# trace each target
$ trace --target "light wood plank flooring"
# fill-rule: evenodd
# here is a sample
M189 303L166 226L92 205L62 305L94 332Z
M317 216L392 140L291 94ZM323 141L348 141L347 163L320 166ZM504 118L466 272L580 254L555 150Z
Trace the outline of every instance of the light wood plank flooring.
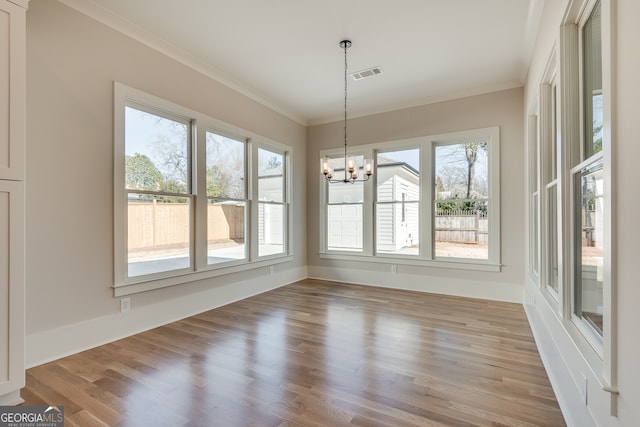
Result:
M310 280L303 281L28 370L27 385L21 394L28 405L65 405L66 426L323 426L562 426L565 424L538 353L521 305Z

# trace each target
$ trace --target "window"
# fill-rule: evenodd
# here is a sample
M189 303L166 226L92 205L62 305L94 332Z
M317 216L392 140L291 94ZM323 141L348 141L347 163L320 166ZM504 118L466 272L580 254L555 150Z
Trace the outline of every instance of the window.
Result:
M248 257L245 234L247 219L247 210L246 147L245 141L224 136L216 132L206 131L206 182L207 206L207 264L215 264L244 259Z
M581 52L580 56L581 84L581 122L582 132L581 163L572 169L574 199L572 204L573 218L573 263L574 267L573 314L597 338L602 339L604 328L604 225L606 220L604 206L604 180L602 155L603 145L602 131L603 125L603 94L601 32L601 5L598 1L580 29Z
M488 217L490 212L489 195L488 157L489 143L485 138L452 143L439 144L434 147L435 171L435 190L434 205L435 219L434 229L435 257L488 260Z
M328 196L327 211L327 250L332 251L363 252L363 216L364 182L355 182L351 184L332 184L327 187ZM345 171L345 157L335 158L329 158L329 164L334 173L334 177L340 177ZM360 156L352 157L357 165L362 165L364 157Z
M559 149L558 142L558 119L559 113L558 104L558 80L556 64L556 54L554 50L549 61L541 89L542 137L541 143L543 155L542 160L542 180L544 192L541 205L543 214L542 223L544 252L544 256L542 261L543 281L545 291L552 297L555 302L559 301L559 240L558 217L559 213L558 192Z
M367 182L329 184L321 177L321 199L325 209L321 211L321 258L365 260L366 256L381 262L499 271L499 238L499 128L488 128L449 134L359 146L356 161L360 166L363 158L373 157L376 161L374 176ZM333 169L338 178L345 165L339 150L328 150L319 154L331 159Z
M540 262L540 208L539 173L538 169L539 165L539 148L538 127L539 123L537 111L537 101L529 113L528 128L528 153L529 175L528 185L529 193L529 273L533 281L537 284L539 280Z
M119 296L291 260L288 242L287 162L289 149L278 143L129 87L116 83L114 110L114 257L115 295Z
M142 107L131 104L125 107L125 181L127 200L127 277L142 276L171 271L187 270L193 267L192 255L193 249L192 229L193 203L190 175L191 166L189 162L191 123L187 120L149 110L145 111Z
M386 253L412 255L418 255L420 234L419 219L420 183L420 149L415 149L388 152L379 152L377 156L375 177L377 194L376 205L376 240L378 253Z
M258 218L259 248L259 257L285 253L286 208L285 201L285 158L283 153L277 153L264 149L258 149L258 206L259 214Z

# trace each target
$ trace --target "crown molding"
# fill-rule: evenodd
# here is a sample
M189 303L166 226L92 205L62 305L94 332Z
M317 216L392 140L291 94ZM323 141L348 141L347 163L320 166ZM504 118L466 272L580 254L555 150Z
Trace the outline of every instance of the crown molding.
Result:
M8 0L9 2L17 5L25 9L28 9L29 1L31 0Z
M191 54L153 33L90 0L57 0L61 3L157 51L210 78L222 84L264 106L304 126L307 126L307 119L272 102L245 87L210 64ZM10 0L16 2L25 2L25 0Z

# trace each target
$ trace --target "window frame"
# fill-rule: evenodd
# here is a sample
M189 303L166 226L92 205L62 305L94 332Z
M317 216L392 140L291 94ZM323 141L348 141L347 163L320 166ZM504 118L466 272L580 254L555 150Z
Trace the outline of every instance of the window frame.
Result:
M330 203L329 185L361 185L357 184L344 183L330 184L323 175L320 184L320 196L322 209L320 211L320 218L321 230L325 230L320 235L320 252L329 255L331 254L339 256L369 256L373 253L365 251L370 250L365 243L366 235L365 230L366 224L372 221L372 217L368 215L365 207L366 197L369 187L367 184L373 180L370 179L363 183L363 202L348 202L334 203ZM329 206L346 206L348 205L361 206L362 212L362 234L361 238L362 244L362 249L347 250L329 249L329 238L328 234L329 230ZM338 150L326 150L321 152L321 158L336 159L344 159L344 150L336 149ZM370 151L361 151L362 146L349 152L348 157L355 159L361 157L365 160ZM337 172L339 178L340 172ZM374 165L374 171L376 166Z
M611 173L607 165L605 147L610 154L610 138L605 145L605 133L603 128L603 146L601 150L585 158L585 113L584 102L585 98L584 67L584 30L596 7L600 5L601 21L601 47L605 47L605 12L606 0L586 0L582 10L575 21L577 42L576 46L578 83L576 103L573 113L577 118L575 119L578 126L577 139L573 141L573 150L574 156L570 165L566 186L570 196L568 218L570 239L568 240L571 254L569 260L571 267L569 272L571 279L569 293L569 315L572 322L596 354L599 359L605 359L605 334L611 330L606 326L601 337L584 319L579 318L576 314L577 277L576 270L577 266L576 251L575 247L580 233L576 232L578 208L576 201L575 179L586 169L603 160L605 187L611 180ZM611 225L611 199L610 187L604 191L605 217L604 234L609 236L609 246L605 243L603 261L605 265L604 270L610 270L606 265L611 263L607 256L611 251L610 239ZM610 309L606 302L606 288L611 288L610 278L607 287L607 277L603 277L603 317L606 324L612 320ZM603 49L601 58L603 94L609 102L602 102L606 106L610 101L610 88L605 87L608 80L605 76L606 57Z
M393 145L382 149L378 147L374 149L374 181L372 190L373 194L372 225L375 233L372 251L375 256L396 258L397 257L409 259L421 259L423 254L423 244L419 243L418 254L399 254L388 251L380 251L378 247L378 207L381 205L387 205L394 206L399 204L404 211L406 204L417 204L418 208L418 228L419 242L422 242L423 234L423 225L424 221L420 213L425 205L423 191L424 179L422 175L423 161L422 150L420 145L413 144L413 139L409 139L404 145L396 141ZM418 195L418 200L403 200L379 201L379 174L378 157L380 154L410 150L418 150L419 164Z
M213 126L208 126L205 130L205 185L206 187L206 159L207 155L206 148L206 138L209 133L214 134L243 143L244 189L244 198L216 197L207 195L205 187L206 209L208 209L209 201L219 201L240 202L245 204L244 227L244 257L241 259L232 260L220 263L208 263L208 244L204 263L210 268L216 268L216 266L229 266L246 263L250 258L250 245L248 241L248 237L250 228L251 206L251 199L249 191L250 171L248 162L249 158L249 151L251 147L250 139ZM207 223L206 229L208 238L208 211L205 215Z
M568 5L560 30L561 112L561 174L562 184L558 189L563 195L559 197L562 225L562 235L561 246L562 280L566 285L562 291L561 306L563 325L587 363L596 375L603 389L613 394L617 394L617 338L616 307L617 290L614 272L615 248L613 244L615 229L612 224L613 210L616 198L613 192L615 176L612 172L613 157L614 77L612 56L614 51L614 18L612 0L577 0ZM603 314L604 326L602 340L595 336L582 319L578 319L574 314L575 282L575 268L576 210L574 181L576 173L599 160L603 160L604 185L603 216L604 251L603 260ZM583 89L582 72L582 29L599 1L601 9L602 81L603 109L602 150L589 158L584 160Z
M528 269L529 278L539 287L540 281L541 259L541 217L540 188L541 184L540 157L540 133L539 129L540 115L538 109L538 100L536 97L529 111L527 124L528 156L528 177L527 186L528 190L527 194L528 198Z
M292 148L286 145L142 91L114 81L114 159L113 163L114 179L114 273L113 291L116 297L182 284L204 279L278 264L292 261L291 244L291 228L290 177ZM194 201L191 216L193 253L191 257L192 268L145 276L127 277L128 252L127 247L127 204L125 184L125 107L128 103L150 108L152 113L159 112L170 117L180 117L190 120L191 130L189 151L191 190ZM213 264L207 264L207 230L206 161L206 131L211 131L246 141L245 169L247 174L246 192L248 213L245 225L245 244L249 249L245 259ZM285 153L283 206L284 214L284 253L258 257L257 227L258 223L257 212L257 153L258 147Z
M561 106L560 97L561 90L556 47L554 47L547 64L543 79L540 85L540 97L541 101L540 112L540 139L541 161L540 170L541 192L540 203L541 247L545 249L545 256L540 258L540 284L544 294L558 311L562 298L561 249L562 241L561 236L562 212L559 208L561 204L559 199L561 182L560 145ZM550 282L550 276L557 268L556 283L556 290ZM555 252L548 250L551 245L555 245ZM555 192L555 201L551 199L551 195ZM555 219L555 228L551 225Z
M319 235L319 246L318 251L320 258L340 260L379 262L402 265L411 265L482 271L501 271L500 248L501 243L500 232L500 128L497 126L484 128L361 145L351 148L350 155L363 155L367 158L377 159L376 153L420 148L420 165L419 236L420 246L419 255L408 255L376 252L375 204L377 179L375 172L373 178L364 183L363 226L364 233L362 253L327 251L327 207L328 185L346 185L344 184L329 184L321 173L318 179L320 208ZM489 142L488 162L489 196L491 211L489 217L488 260L456 258L434 258L433 215L430 208L434 203L435 193L433 186L434 179L433 172L435 165L433 155L434 148L437 144L461 142L484 138ZM343 157L343 148L320 150L318 161L323 157Z
M125 255L127 259L126 265L124 270L127 282L147 281L165 277L169 275L175 275L186 274L194 270L195 266L195 261L194 257L195 251L194 227L195 195L195 188L193 184L192 167L192 162L188 160L187 167L187 188L184 193L163 191L161 190L143 190L126 188L126 182L124 186L124 203L128 212L129 194L149 195L155 197L179 197L189 199L189 203L188 222L189 226L188 239L189 266L157 272L133 276L129 276L128 248L125 248ZM157 108L155 106L142 104L134 100L126 100L124 104L126 116L126 107L139 111L161 118L183 124L187 126L187 150L186 155L187 159L192 158L193 154L192 144L193 140L193 123L191 119L185 116ZM124 231L126 236L128 236L128 221L124 220Z
M255 201L254 205L256 210L252 217L252 225L251 229L256 230L256 247L252 249L253 258L263 260L277 259L288 254L290 246L289 237L291 234L289 217L290 219L289 203L290 197L289 172L291 165L289 151L283 147L265 143L260 144L253 144L252 151L252 158L257 160L252 165L252 176L256 177L250 182L254 183L251 187L252 197ZM283 240L283 252L279 253L263 255L259 255L259 212L260 204L265 204L282 206L283 212L283 222L282 226ZM283 174L282 202L259 200L259 178L258 165L259 151L260 149L282 156Z

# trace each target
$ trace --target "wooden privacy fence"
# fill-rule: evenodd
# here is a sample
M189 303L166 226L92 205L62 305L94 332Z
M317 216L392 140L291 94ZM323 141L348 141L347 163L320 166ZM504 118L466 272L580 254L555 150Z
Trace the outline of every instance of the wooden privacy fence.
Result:
M157 203L153 201L147 202L129 202L128 207L128 250L139 250L162 247L186 247L189 243L190 224L191 216L189 203ZM209 204L207 219L207 238L209 242L239 239L244 239L244 206L231 205Z
M482 245L488 245L488 220L486 212L477 211L473 212L463 211L437 211L435 218L435 240L443 242L468 243Z

